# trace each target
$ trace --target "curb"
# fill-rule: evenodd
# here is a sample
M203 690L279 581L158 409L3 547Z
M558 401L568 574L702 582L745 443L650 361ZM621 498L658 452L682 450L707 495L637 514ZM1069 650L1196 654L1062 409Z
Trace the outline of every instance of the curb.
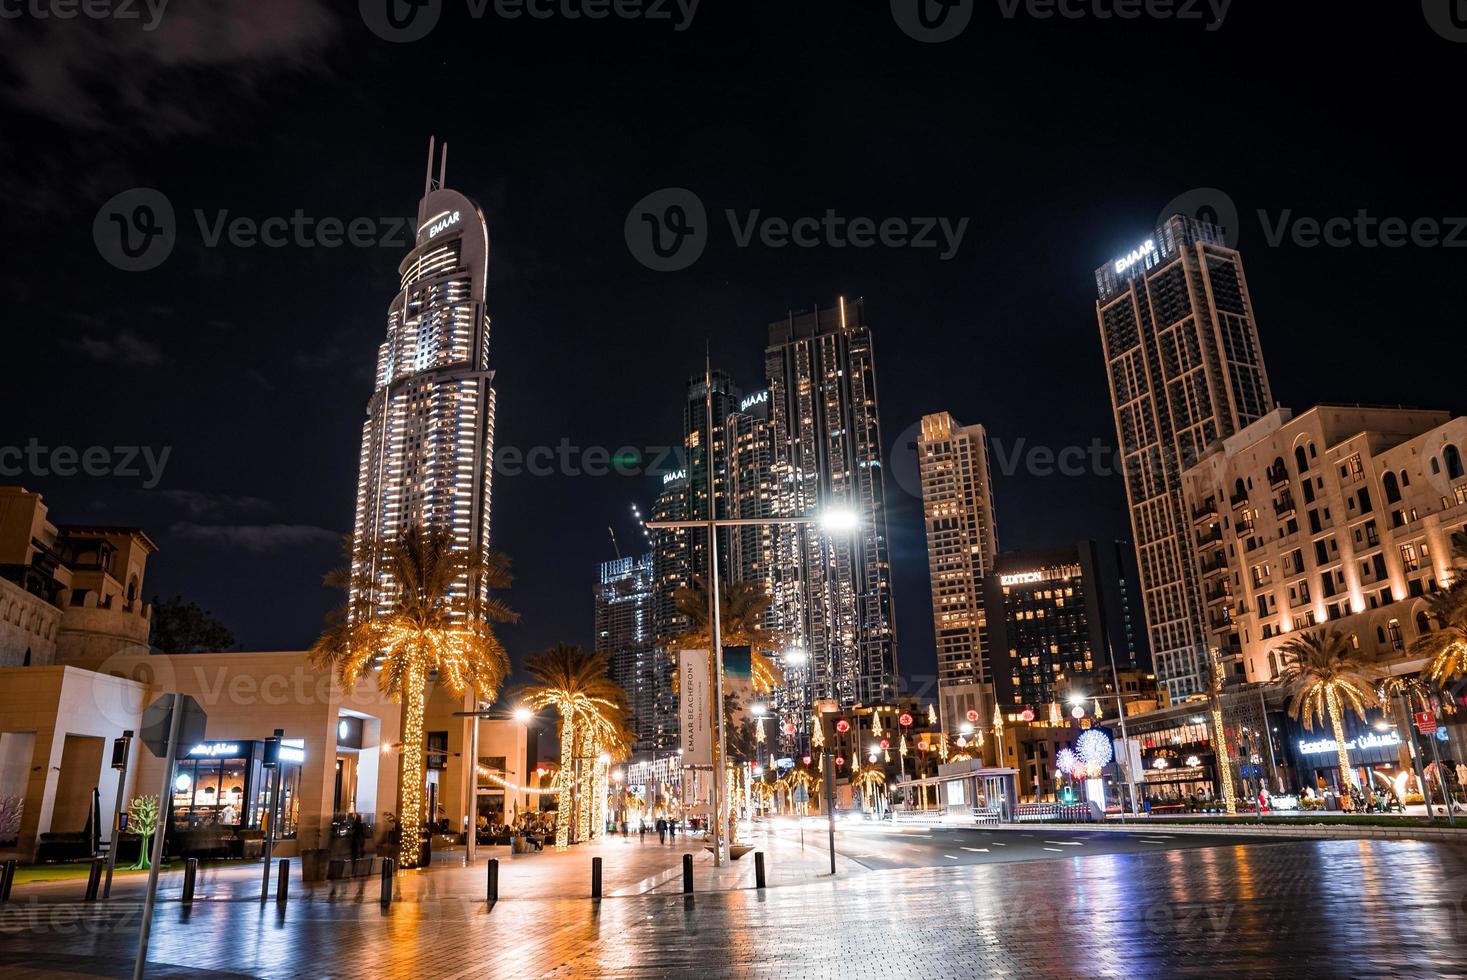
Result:
M1331 839L1432 840L1467 844L1467 829L1416 827L1397 828L1373 826L1352 827L1309 824L1296 826L1280 825L1259 826L1255 825L1231 826L1226 825L1109 823L1101 824L1077 823L1053 823L1037 821L1028 823L1009 823L990 825L1005 830L1026 830L1038 827L1075 832L1136 832L1162 834L1239 835L1267 837Z

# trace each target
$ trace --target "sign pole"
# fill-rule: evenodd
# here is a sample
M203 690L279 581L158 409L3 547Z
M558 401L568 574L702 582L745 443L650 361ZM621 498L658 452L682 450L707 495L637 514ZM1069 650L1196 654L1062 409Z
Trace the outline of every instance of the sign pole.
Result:
M1425 737L1431 746L1439 783L1443 792L1449 826L1455 827L1455 820L1453 812L1454 801L1442 767L1437 740L1434 734ZM1423 794L1430 810L1429 796L1423 783Z
M170 713L169 732L164 760L162 785L159 797L159 822L153 843L153 852L144 907L140 929L139 944L134 966L133 980L142 980L144 974L151 922L156 897L159 867L163 856L166 833L172 817L171 792L182 712L182 695L173 694Z
M262 889L260 901L264 903L268 899L273 851L273 842L276 835L277 821L276 815L280 792L280 775L279 752L284 733L284 729L276 729L271 737L267 738L262 765L269 770L270 782L270 790L265 819L267 824L267 828L263 846L263 866Z

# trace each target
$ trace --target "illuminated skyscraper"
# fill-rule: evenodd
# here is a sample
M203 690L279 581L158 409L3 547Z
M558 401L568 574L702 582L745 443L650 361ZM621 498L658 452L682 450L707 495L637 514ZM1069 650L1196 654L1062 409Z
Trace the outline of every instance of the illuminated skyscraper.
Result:
M350 607L355 618L386 610L391 590L390 571L374 567L375 544L392 540L413 524L450 531L461 548L480 552L488 549L495 396L489 364L489 319L485 306L489 242L485 214L470 198L445 187L446 145L436 182L433 178L433 148L431 142L429 165L418 213L415 245L399 265L400 291L388 308L386 341L379 347L374 388L363 425L353 544L353 579L373 581L371 589L353 587ZM456 584L458 594L487 593L487 585L464 580Z
M1191 517L1185 513L1181 475L1213 446L1269 413L1273 403L1240 254L1224 244L1218 230L1190 218L1175 215L1134 251L1097 269L1097 312L1124 470L1145 611L1158 681L1175 700L1209 689L1208 628L1194 570L1195 543L1191 536Z
M848 304L842 298L836 307L791 315L770 325L766 362L776 513L785 516L811 516L832 510L850 510L858 516L859 528L851 534L830 536L814 525L776 536L776 559L782 579L794 590L784 629L808 651L810 697L836 699L842 704L891 702L897 694L897 660L882 469L882 454L872 340L861 300Z
M953 734L971 709L987 718L992 700L993 673L984 603L984 581L991 572L997 548L991 477L984 426L961 426L944 411L922 418L918 453L938 661L938 703L943 730Z
M654 610L654 560L651 552L640 556L622 558L601 564L599 582L595 590L595 650L609 656L611 677L626 691L639 750L665 746L663 730L668 719L659 710L659 688L670 687L670 671L660 662L666 659L658 649Z

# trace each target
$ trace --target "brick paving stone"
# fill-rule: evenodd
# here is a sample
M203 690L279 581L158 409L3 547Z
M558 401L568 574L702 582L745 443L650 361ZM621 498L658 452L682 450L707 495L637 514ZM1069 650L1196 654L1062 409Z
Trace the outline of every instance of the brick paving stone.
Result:
M866 978L1174 976L1467 976L1467 847L1435 843L1321 840L1162 850L1013 863L885 870L794 880L771 888L700 892L689 899L664 889L601 900L551 895L502 901L492 908L459 890L478 869L417 875L388 911L377 906L375 889L315 894L285 910L243 899L201 901L191 913L165 902L156 914L151 959L176 970L278 977L466 978L471 977L855 977ZM110 976L135 950L136 912L21 902L0 910L0 962L27 971L13 975ZM622 846L630 876L660 862L631 856L632 841L597 846ZM551 862L551 878L574 873L574 864Z

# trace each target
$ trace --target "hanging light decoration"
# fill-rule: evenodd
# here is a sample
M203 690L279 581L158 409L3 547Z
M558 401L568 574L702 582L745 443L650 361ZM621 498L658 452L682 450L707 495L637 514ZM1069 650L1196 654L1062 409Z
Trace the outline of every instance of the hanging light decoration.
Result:
M811 746L818 748L824 746L825 742L823 731L823 725L818 714L812 715L811 732Z

